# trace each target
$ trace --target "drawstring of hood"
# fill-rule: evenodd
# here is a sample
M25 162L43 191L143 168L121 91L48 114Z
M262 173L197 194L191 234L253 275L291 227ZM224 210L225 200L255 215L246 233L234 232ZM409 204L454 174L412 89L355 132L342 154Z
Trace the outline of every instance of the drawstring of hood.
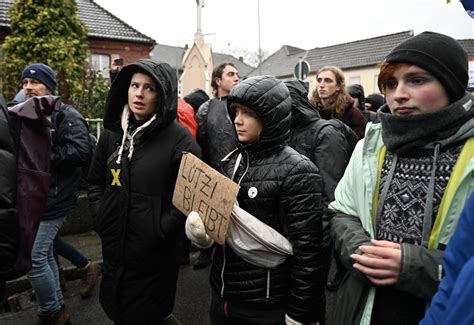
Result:
M130 145L129 147L128 160L131 160L134 150L134 140L136 135L150 125L156 118L158 114L155 114L146 122L142 125L138 127L130 134L128 130L129 123L130 111L127 103L124 107L121 118L121 126L123 131L123 135L116 162L117 164L121 164L122 155L126 145L126 141L129 140Z

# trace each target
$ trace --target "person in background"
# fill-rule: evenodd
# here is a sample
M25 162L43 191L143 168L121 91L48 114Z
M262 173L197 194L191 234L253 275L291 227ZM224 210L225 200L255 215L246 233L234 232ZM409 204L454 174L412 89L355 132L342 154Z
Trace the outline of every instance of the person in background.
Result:
M58 268L54 258L53 249L53 242L67 215L74 209L81 176L82 165L90 159L90 147L88 127L86 122L80 113L71 106L62 104L59 112L54 111L51 116L52 148L51 175L49 183L49 189L46 209L42 217L35 239L32 252L32 269L27 275L36 294L36 300L38 307L39 324L59 324L68 323L70 318L65 308L63 296L59 284ZM26 98L53 94L56 88L56 79L54 71L47 65L40 63L28 65L22 72L21 79Z
M199 89L195 89L187 95L182 99L178 97L178 111L177 109L179 123L187 128L196 140L197 130L197 123L195 118L195 114L200 106L210 98L203 90Z
M181 125L185 126L193 137L195 139L196 139L197 129L197 123L195 117L194 111L192 106L187 103L184 99L178 98L177 103L177 107L178 121Z
M458 42L448 36L431 32L424 32L401 43L388 54L381 66L378 81L379 88L386 98L387 104L378 111L380 123L369 123L364 140L357 144L345 173L335 190L335 199L329 207L331 214L331 236L343 264L348 271L339 288L332 324L417 324L423 317L427 305L437 289L441 278L440 268L444 250L454 231L462 209L474 187L474 114L473 97L465 92L468 79L468 67L467 54Z
M226 175L241 184L237 199L239 207L246 211L287 238L293 248L293 256L289 256L284 262L271 269L258 266L246 261L228 245L216 245L210 276L212 292L210 312L211 324L311 324L324 321L325 296L324 292L325 266L322 227L323 206L322 201L323 184L316 168L310 160L287 145L290 131L291 115L291 99L287 88L282 81L270 76L260 76L247 79L232 89L227 100L229 112L233 119L239 143L237 147L223 159L223 169ZM198 246L208 246L210 238L203 235ZM192 219L188 215L187 228ZM191 240L196 239L191 231ZM202 223L201 218L195 218Z
M211 85L214 97L201 105L196 115L198 126L197 142L202 149L203 155L203 161L222 174L221 159L237 146L237 138L234 127L227 110L227 97L234 86L238 84L239 80L238 71L234 64L225 62L214 68L212 75ZM200 251L199 256L194 263L194 268L200 269L210 265L213 248L211 247Z
M340 120L350 127L357 135L360 139L364 137L364 128L365 122L364 117L361 111L353 108L352 101L347 93L345 83L344 74L338 67L332 66L325 66L318 70L316 77L316 86L310 97L310 102L319 110L321 117L328 120L336 118Z
M464 208L458 223L456 230L449 242L443 258L443 269L444 276L440 284L437 292L431 301L430 307L420 325L443 324L459 324L470 325L474 323L474 310L473 306L474 296L474 279L472 275L474 274L474 236L472 236L474 229L474 193L472 193Z
M374 94L376 93L369 95L368 95L365 100L364 107L365 110L368 110L373 112L377 112L379 108L383 105L384 105L385 101L383 96L379 94Z
M193 107L195 115L197 112L200 106L204 103L209 100L209 96L202 89L196 88L185 96L183 97L184 101Z
M188 128L193 137L196 139L197 131L197 123L195 117L195 115L202 104L209 100L209 96L201 89L197 88L190 92L182 99L178 97L178 119L179 123ZM188 238L184 236L183 241L183 249L181 263L183 265L189 264L190 260L190 256L189 255L191 247L191 243ZM197 267L203 267L208 265L210 261L210 256L205 256L205 253L211 254L212 253L211 249L205 252L202 257L198 258L201 261L196 263ZM205 261L209 257L209 262Z
M70 261L73 265L77 267L80 275L81 275L80 282L80 294L82 298L89 298L94 288L100 273L100 266L96 263L87 259L87 257L75 247L60 237L59 231L54 240L54 256L58 268L61 290L66 291L66 281L63 272L63 270L60 265L58 255ZM27 98L24 87L18 91L13 100L8 106L13 106L19 103L24 102ZM79 190L83 190L82 183L87 175L84 176L84 171L81 176L81 182L80 180ZM34 300L37 298L34 290L30 294L30 298ZM95 141L93 138L91 141Z
M172 198L182 155L185 151L201 157L200 148L186 128L177 122L177 95L178 85L175 70L165 63L147 59L142 59L123 67L110 88L104 112L104 131L99 139L88 177L90 209L95 229L102 241L103 270L99 299L100 304L110 319L117 324L180 324L172 314L174 305L184 230L185 216L172 205Z
M349 95L353 100L353 107L358 109L362 111L364 110L365 96L365 94L363 86L359 84L352 84L347 87L347 91Z

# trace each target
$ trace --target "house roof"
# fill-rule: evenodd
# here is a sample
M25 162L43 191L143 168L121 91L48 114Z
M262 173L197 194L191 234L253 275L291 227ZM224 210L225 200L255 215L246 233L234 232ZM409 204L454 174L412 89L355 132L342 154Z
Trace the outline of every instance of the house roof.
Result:
M295 66L302 57L310 64L311 72L316 71L320 68L327 65L334 65L343 69L347 69L376 64L380 63L388 52L401 42L413 36L413 31L405 31L398 33L392 34L361 40L329 46L316 48L307 51L286 45L272 55L263 62L261 73L257 67L249 76L254 76L259 74L269 74L281 77L291 76Z
M154 58L171 65L175 70L177 66L181 67L182 62L185 51L185 48L161 44L156 44L152 50L151 55Z
M391 50L402 42L413 36L413 31L406 31L387 35L324 47L316 48L307 51L286 45L274 53L263 62L261 68L257 68L250 73L248 77L264 74L268 74L280 77L288 77L293 75L294 68L300 59L303 58L310 64L310 72L315 72L320 68L327 65L334 65L344 69L356 68L379 64ZM474 57L474 39L458 40L470 57Z
M296 64L297 64L301 57L303 57L306 52L305 50L287 45L284 45L277 51L270 56L263 62L262 62L261 66L254 69L245 76L250 77L260 75L267 75L282 76L291 75Z
M245 63L239 59L231 55L219 53L213 53L213 59L214 67L218 66L219 64L227 62L232 63L236 66L237 69L240 76L245 76L253 70L255 68Z
M181 70L181 65L185 51L185 48L172 46L161 44L156 44L152 52L152 57L168 63L175 69L178 64ZM239 75L244 76L251 72L254 68L243 62L231 55L213 52L213 62L214 66L218 65L225 62L230 62L234 64L239 72Z
M156 44L155 40L140 32L129 25L100 6L92 0L76 0L78 8L78 15L83 24L87 27L89 38L94 38L109 39L121 41L128 41L138 43L143 43L152 45ZM10 28L10 19L8 15L8 10L13 3L13 0L2 0L0 3L0 27Z

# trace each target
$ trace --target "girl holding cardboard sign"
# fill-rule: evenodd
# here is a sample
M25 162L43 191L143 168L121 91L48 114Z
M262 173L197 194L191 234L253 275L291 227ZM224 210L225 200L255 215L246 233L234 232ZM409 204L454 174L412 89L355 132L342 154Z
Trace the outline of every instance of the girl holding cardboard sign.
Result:
M272 266L254 262L244 256L230 243L228 233L225 246L216 245L211 270L210 281L212 289L210 316L212 324L294 324L324 322L325 298L324 294L325 262L323 250L322 211L322 181L317 169L311 161L285 144L289 137L291 114L291 98L285 85L274 77L262 76L247 79L233 88L227 100L227 104L239 139L238 147L222 161L226 174L241 185L238 197L239 207L285 237L292 246L293 255ZM191 240L204 247L212 243L195 212L191 212L186 223L186 232ZM241 248L247 244L241 236Z

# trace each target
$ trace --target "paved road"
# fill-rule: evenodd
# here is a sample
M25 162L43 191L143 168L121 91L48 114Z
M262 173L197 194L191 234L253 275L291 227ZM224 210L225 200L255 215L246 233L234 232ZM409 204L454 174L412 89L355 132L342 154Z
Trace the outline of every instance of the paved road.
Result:
M210 288L208 283L209 267L201 270L194 270L191 265L181 266L174 313L177 319L184 325L205 325L209 324L208 311L210 300ZM72 325L108 325L113 324L107 317L101 308L98 302L98 290L95 291L93 297L83 300L79 295L79 280L67 282L67 290L65 293L67 307L71 315ZM19 302L23 310L19 312L0 314L0 325L32 325L36 324L36 304L30 300L27 293L24 293L19 296Z

